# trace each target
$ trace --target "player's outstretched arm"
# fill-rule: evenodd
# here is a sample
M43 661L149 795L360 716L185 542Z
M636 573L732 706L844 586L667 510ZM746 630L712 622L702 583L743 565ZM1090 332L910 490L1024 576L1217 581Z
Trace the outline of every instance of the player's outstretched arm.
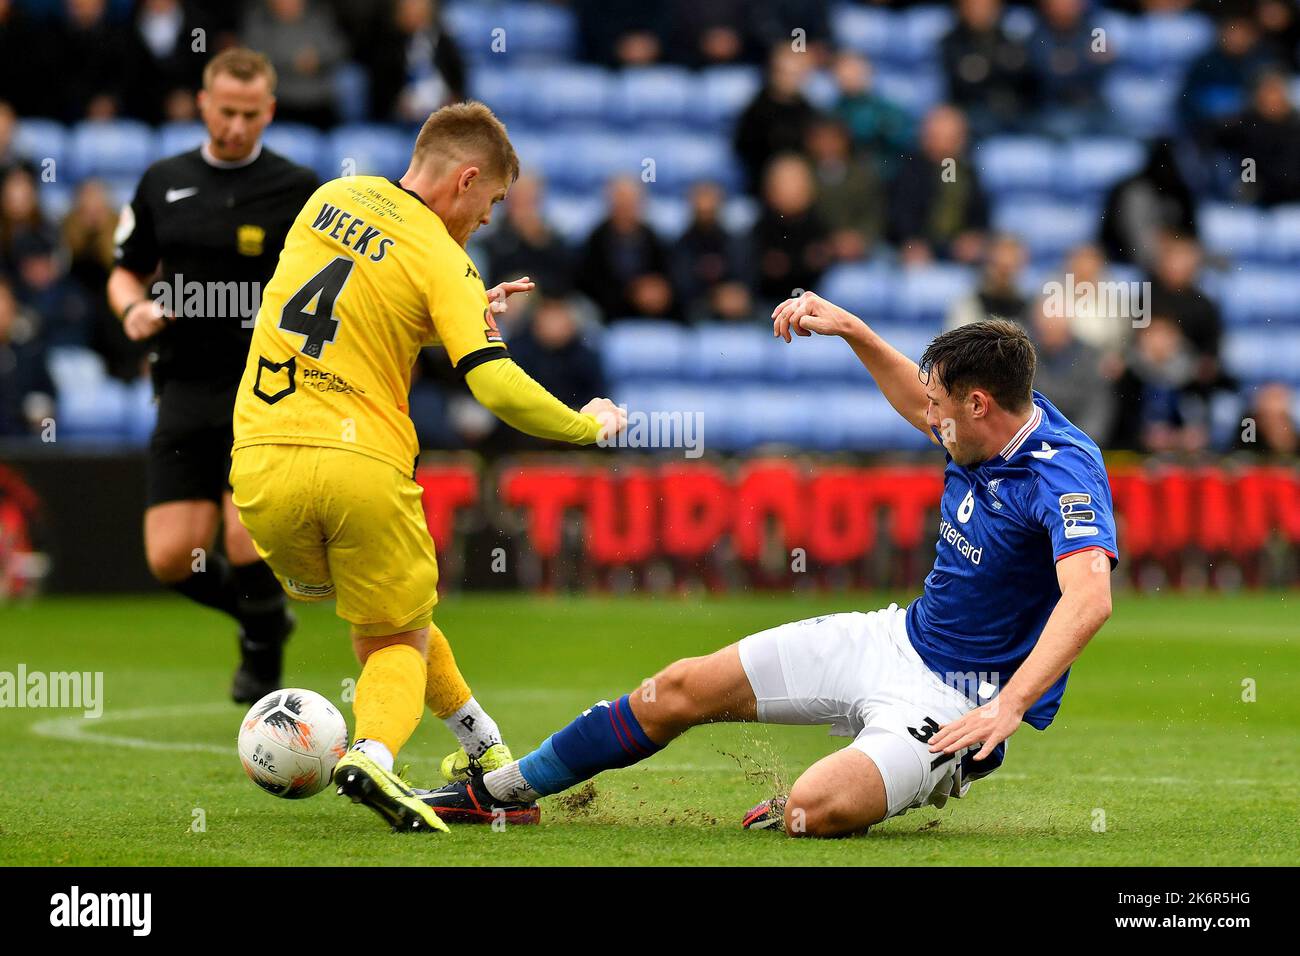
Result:
M930 751L952 753L974 744L984 744L974 758L981 761L1019 727L1024 714L1078 658L1087 644L1111 615L1110 559L1103 550L1094 548L1063 557L1056 565L1061 597L1049 618L1034 648L1011 679L993 700L941 728L930 740Z
M466 374L466 382L475 398L506 424L534 437L589 445L600 438L614 435L626 425L626 414L608 399L593 399L580 411L574 411L552 395L509 358L503 358L478 365Z
M772 313L775 336L791 342L791 332L801 336L814 334L839 336L844 339L867 369L890 404L902 417L933 440L933 435L927 422L928 400L920 377L917 363L891 346L858 317L810 291L798 297L785 300Z

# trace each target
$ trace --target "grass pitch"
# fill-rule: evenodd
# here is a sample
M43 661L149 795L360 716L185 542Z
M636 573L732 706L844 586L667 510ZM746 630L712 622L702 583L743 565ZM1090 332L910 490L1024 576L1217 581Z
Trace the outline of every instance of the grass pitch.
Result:
M223 697L235 658L233 628L227 620L175 598L55 599L0 610L0 671L103 671L105 709L97 721L70 710L0 709L0 737L10 773L0 793L0 865L640 865L749 864L776 865L1217 865L1294 864L1299 854L1300 764L1300 595L1120 597L1114 616L1075 668L1061 714L1044 734L1025 726L1011 739L1006 765L942 810L917 809L863 837L837 841L798 841L739 830L742 812L844 742L822 729L732 725L697 728L643 765L597 777L592 792L544 801L541 827L460 827L443 837L392 836L373 814L326 793L304 801L275 800L245 779L234 750L241 709ZM521 755L592 702L626 692L673 658L709 652L754 630L829 611L873 609L889 602L881 595L705 598L545 598L456 594L436 612L477 695L500 723L515 753ZM290 649L286 685L312 688L338 702L357 669L332 606L298 606L299 629ZM437 760L455 744L440 722L428 717L398 761L410 763L416 783L433 782ZM1255 701L1242 700L1252 681Z

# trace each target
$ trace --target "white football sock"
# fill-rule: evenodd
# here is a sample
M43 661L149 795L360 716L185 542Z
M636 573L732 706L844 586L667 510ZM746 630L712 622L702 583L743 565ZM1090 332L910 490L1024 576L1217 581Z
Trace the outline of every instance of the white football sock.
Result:
M477 759L492 746L503 742L498 726L472 696L461 708L444 719L444 723L455 735L470 758Z
M355 742L351 749L362 752L387 771L392 772L395 760L394 756L382 742L371 739L360 739Z
M504 802L517 803L535 802L541 796L530 787L520 771L520 762L516 760L505 766L484 775L484 784L493 797Z

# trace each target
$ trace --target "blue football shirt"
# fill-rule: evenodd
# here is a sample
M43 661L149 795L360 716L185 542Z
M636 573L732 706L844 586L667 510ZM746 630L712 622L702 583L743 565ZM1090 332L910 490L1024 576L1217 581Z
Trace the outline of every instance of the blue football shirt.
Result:
M1118 560L1110 486L1098 446L1059 412L1043 395L1035 391L1031 416L998 455L975 466L963 467L947 456L935 562L926 579L923 594L907 608L906 630L913 647L933 672L976 702L985 702L1008 681L1033 648L1060 597L1055 562L1082 550L1101 549L1115 566ZM1023 720L1041 731L1051 722L1059 708L1068 676L1068 671L1026 711Z

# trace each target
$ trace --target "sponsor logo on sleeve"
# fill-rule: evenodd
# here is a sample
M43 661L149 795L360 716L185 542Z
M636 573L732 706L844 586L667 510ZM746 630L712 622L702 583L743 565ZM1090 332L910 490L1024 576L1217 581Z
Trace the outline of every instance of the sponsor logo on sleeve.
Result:
M1066 493L1057 498L1063 520L1065 537L1070 539L1094 536L1099 534L1099 530L1093 523L1096 517L1095 512L1090 506L1092 502L1091 495L1087 493Z

